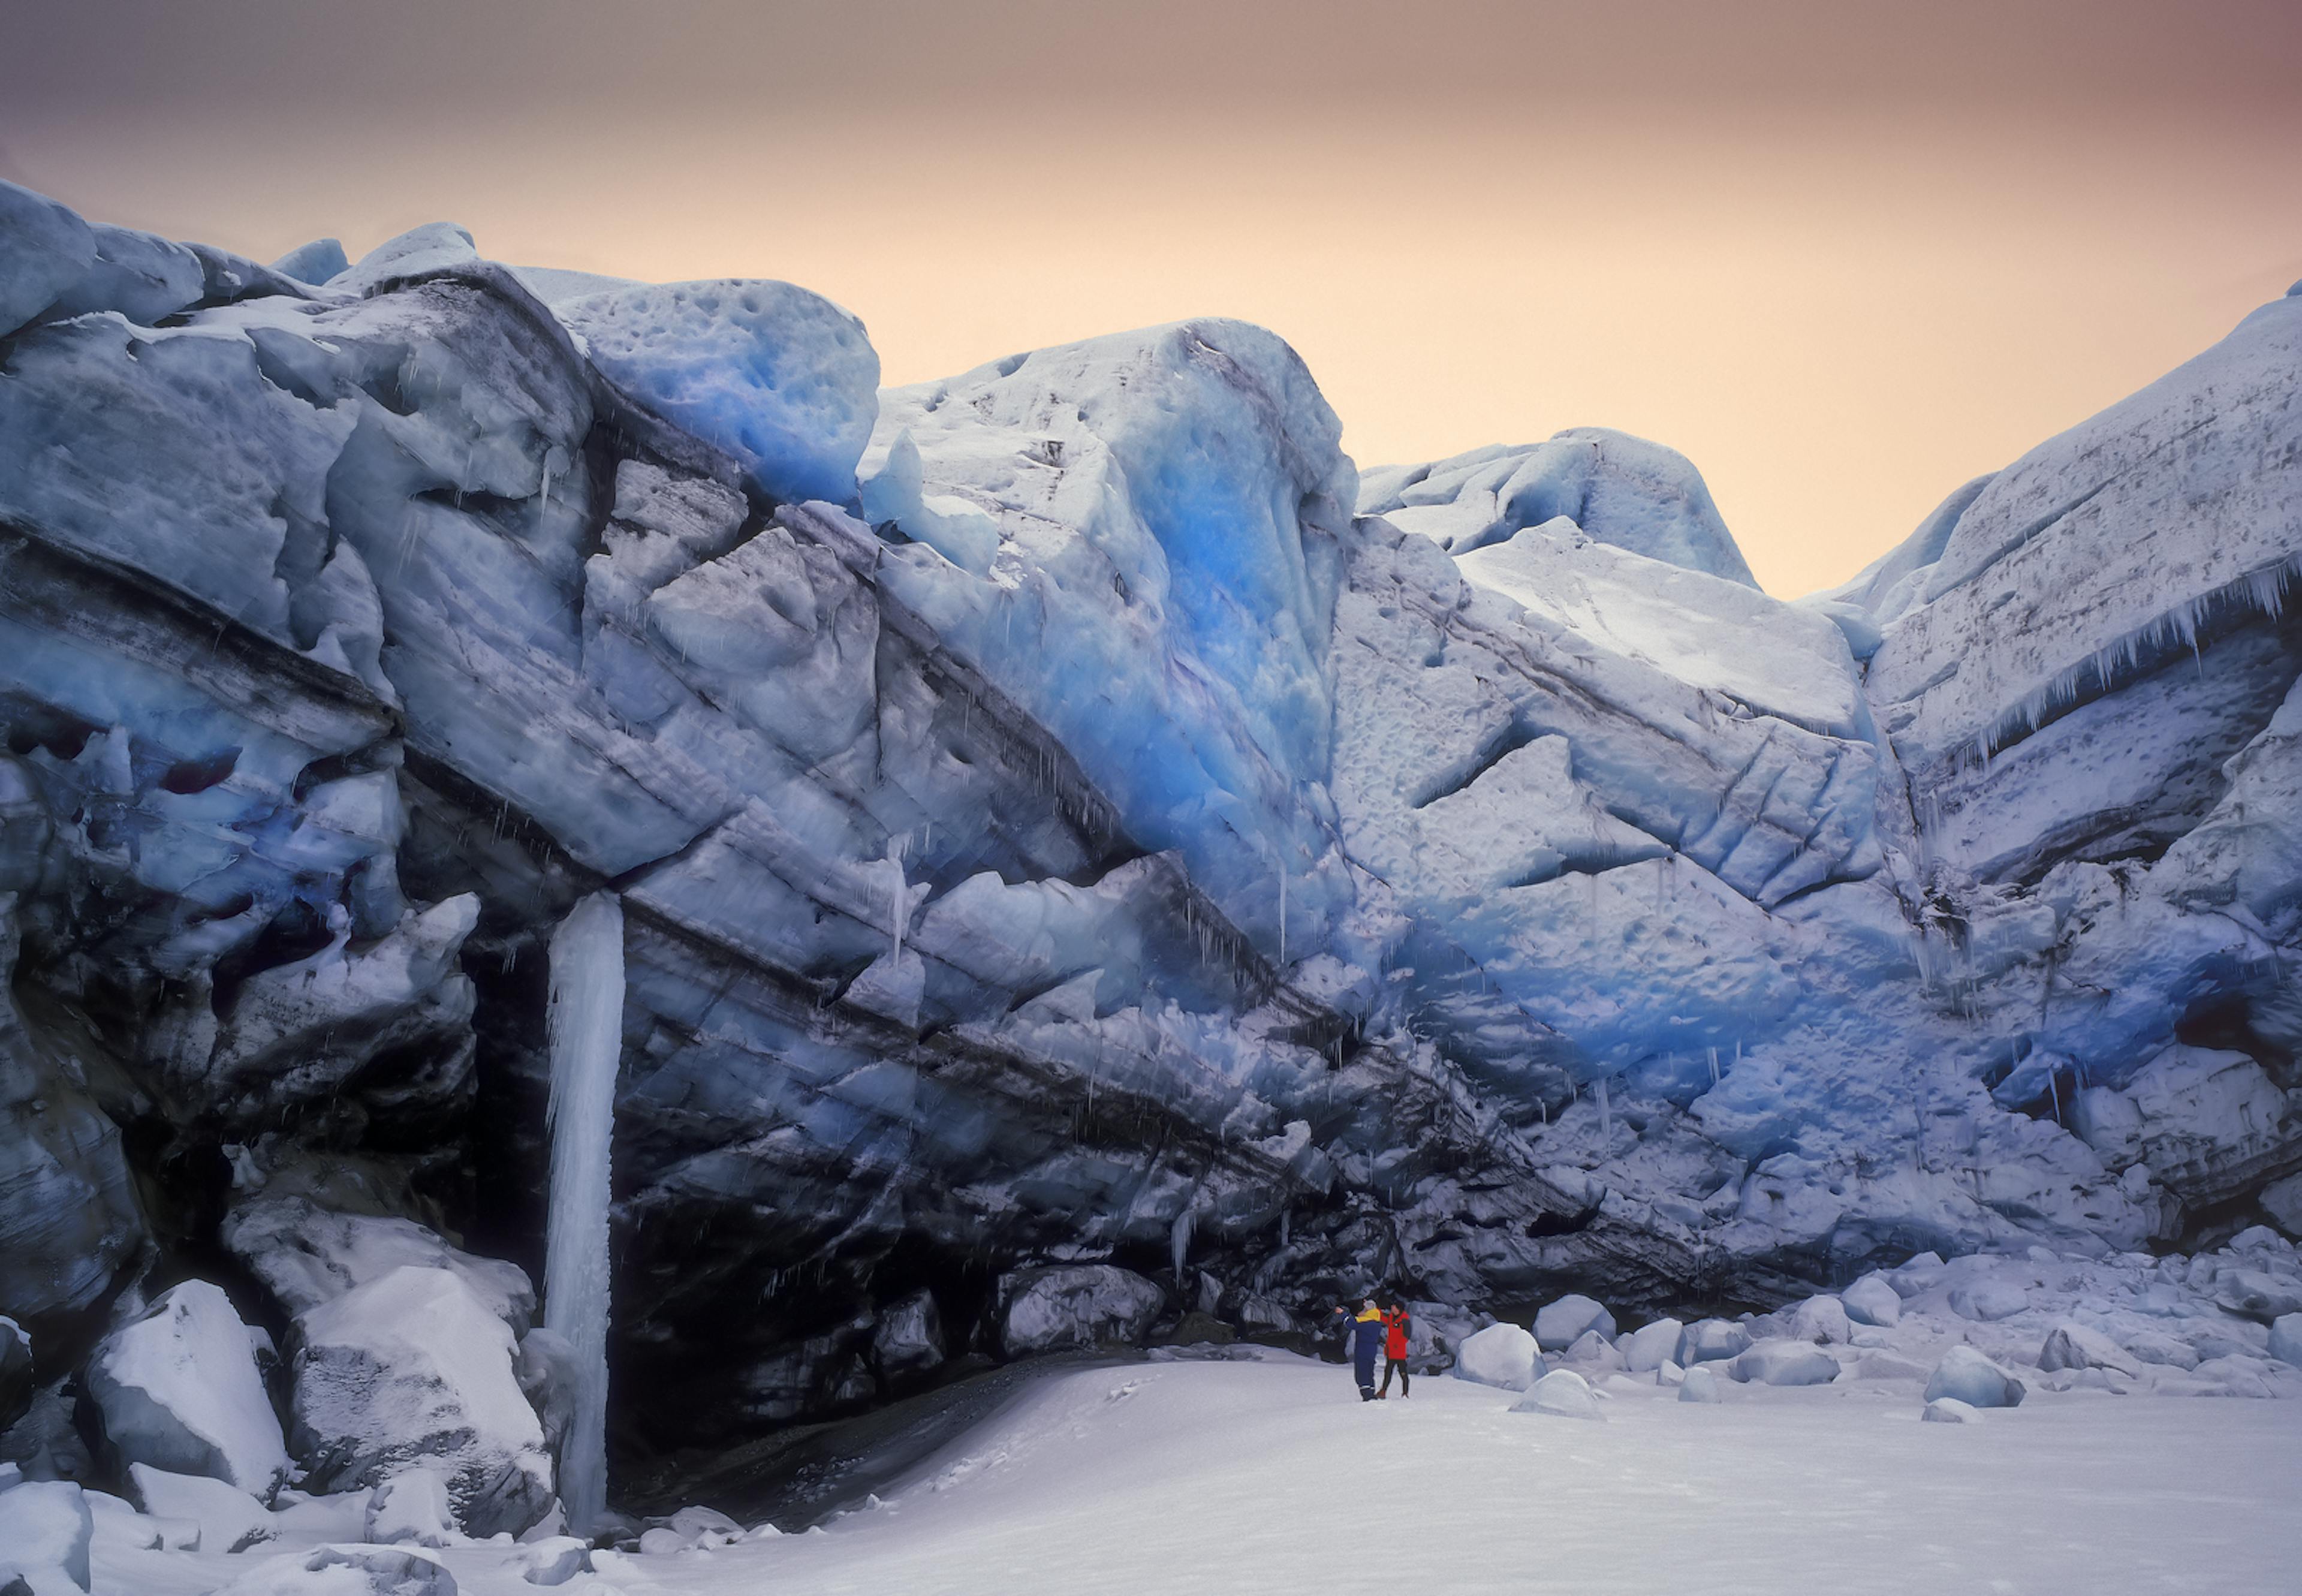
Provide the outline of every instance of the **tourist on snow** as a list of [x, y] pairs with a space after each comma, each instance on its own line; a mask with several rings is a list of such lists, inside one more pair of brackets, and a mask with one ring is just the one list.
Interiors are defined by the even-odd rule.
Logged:
[[1347, 1307], [1337, 1307], [1336, 1314], [1348, 1316], [1345, 1327], [1354, 1365], [1356, 1379], [1364, 1402], [1376, 1399], [1374, 1365], [1385, 1337], [1384, 1319], [1374, 1298], [1370, 1296], [1354, 1316]]
[[1385, 1329], [1384, 1349], [1385, 1363], [1381, 1387], [1376, 1393], [1378, 1399], [1386, 1398], [1393, 1372], [1398, 1374], [1403, 1399], [1408, 1396], [1409, 1381], [1407, 1362], [1411, 1328], [1411, 1318], [1404, 1304], [1394, 1297], [1381, 1317]]

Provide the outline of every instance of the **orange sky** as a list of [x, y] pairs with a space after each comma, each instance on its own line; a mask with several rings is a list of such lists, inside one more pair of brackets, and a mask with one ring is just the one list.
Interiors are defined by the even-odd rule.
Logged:
[[1196, 314], [1243, 315], [1288, 336], [1318, 375], [1362, 464], [1431, 457], [1597, 423], [1663, 440], [1695, 458], [1762, 583], [1785, 595], [1838, 582], [1902, 537], [1944, 493], [2187, 358], [2302, 273], [2302, 6], [2087, 0], [1942, 6], [1650, 4], [1567, 8], [1477, 0], [1119, 7], [1044, 3], [527, 0], [360, 7], [313, 0], [85, 0], [71, 8], [0, 1], [0, 171], [96, 215], [271, 256], [321, 232], [359, 250], [417, 221], [461, 221], [493, 256], [663, 280], [730, 273], [786, 277], [833, 296], [866, 319], [891, 382], [941, 375], [1015, 349]]

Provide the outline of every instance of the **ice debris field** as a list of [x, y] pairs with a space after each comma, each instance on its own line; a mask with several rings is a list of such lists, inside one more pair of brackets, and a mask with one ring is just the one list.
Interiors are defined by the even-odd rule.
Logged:
[[[355, 260], [324, 239], [270, 264], [101, 222], [0, 181], [0, 1591], [445, 1596], [454, 1590], [1011, 1589], [1063, 1567], [1079, 1589], [1760, 1589], [2291, 1590], [2302, 1264], [2302, 292], [2264, 305], [2195, 359], [1946, 499], [1903, 543], [1837, 588], [1792, 601], [1760, 592], [1693, 461], [1606, 427], [1362, 471], [1310, 370], [1274, 332], [1213, 317], [1006, 356], [945, 380], [887, 390], [861, 320], [801, 286], [745, 279], [655, 286], [489, 260], [460, 226], [420, 226]], [[1361, 1406], [1320, 1348], [1337, 1305], [1381, 1290], [1413, 1308], [1416, 1396]], [[913, 1455], [868, 1439], [910, 1412], [939, 1414]]]

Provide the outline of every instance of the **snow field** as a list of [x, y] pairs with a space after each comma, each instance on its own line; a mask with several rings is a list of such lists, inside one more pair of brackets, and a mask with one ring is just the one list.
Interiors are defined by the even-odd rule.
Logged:
[[[1720, 1405], [1681, 1404], [1673, 1390], [1620, 1379], [1605, 1384], [1604, 1424], [1508, 1411], [1519, 1394], [1441, 1377], [1416, 1381], [1410, 1400], [1358, 1403], [1347, 1368], [1271, 1353], [1254, 1361], [1130, 1365], [1059, 1376], [938, 1457], [908, 1485], [818, 1532], [661, 1556], [595, 1555], [600, 1570], [562, 1588], [584, 1596], [718, 1596], [770, 1590], [781, 1596], [1010, 1596], [1018, 1589], [1154, 1596], [1160, 1592], [2289, 1592], [2302, 1533], [2289, 1497], [2302, 1471], [2302, 1425], [2286, 1403], [2142, 1401], [2051, 1392], [1963, 1425], [1923, 1424], [1913, 1382], [1852, 1381], [1802, 1390], [1725, 1386]], [[440, 1554], [470, 1596], [531, 1592], [509, 1548], [475, 1545]], [[206, 1591], [182, 1575], [143, 1585], [99, 1545], [97, 1592]]]

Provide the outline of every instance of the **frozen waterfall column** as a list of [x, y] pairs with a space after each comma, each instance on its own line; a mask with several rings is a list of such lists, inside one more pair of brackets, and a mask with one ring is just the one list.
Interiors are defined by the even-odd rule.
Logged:
[[560, 1466], [559, 1491], [570, 1532], [587, 1536], [605, 1509], [606, 1340], [609, 1312], [610, 1155], [625, 989], [623, 918], [615, 895], [601, 891], [579, 902], [553, 935], [550, 947], [550, 1162], [544, 1326], [569, 1342], [579, 1374]]

